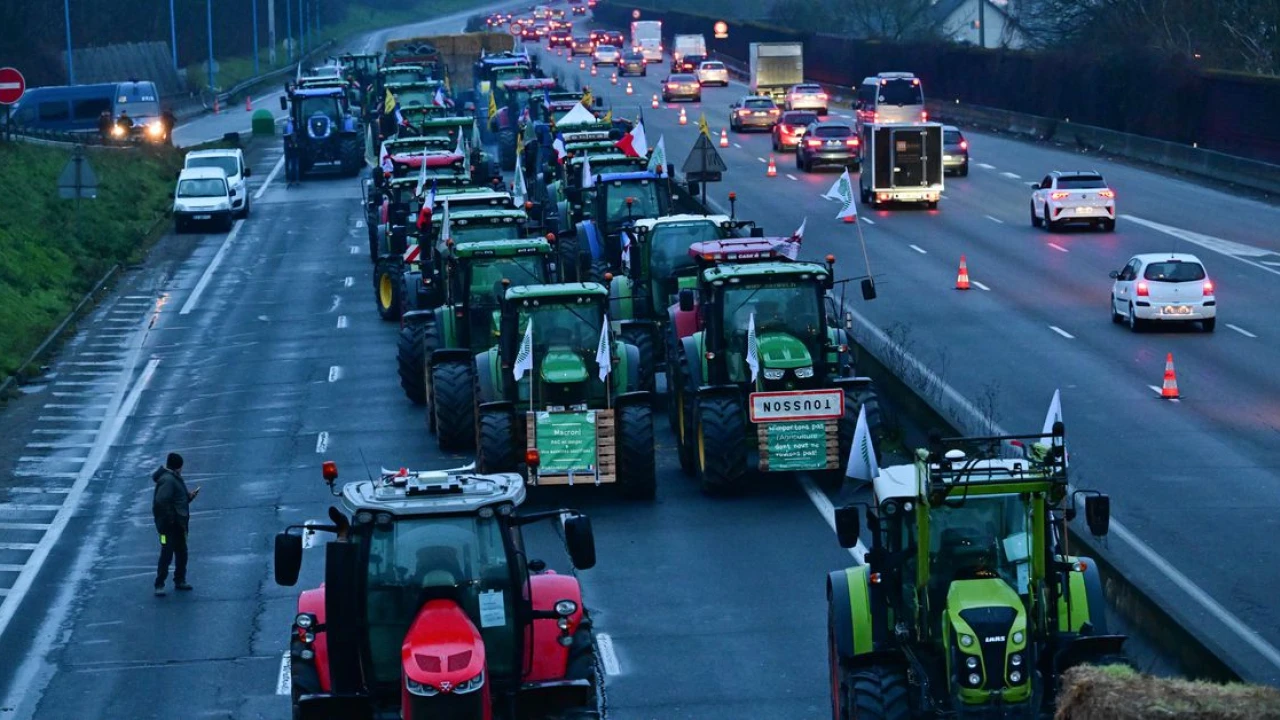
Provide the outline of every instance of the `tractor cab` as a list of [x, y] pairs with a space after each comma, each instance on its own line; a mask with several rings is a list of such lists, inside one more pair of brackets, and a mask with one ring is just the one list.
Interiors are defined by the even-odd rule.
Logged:
[[381, 58], [381, 53], [362, 54], [346, 53], [337, 58], [343, 69], [344, 76], [355, 78], [362, 88], [368, 86], [377, 76]]
[[402, 83], [425, 82], [433, 80], [431, 71], [423, 65], [403, 63], [404, 64], [393, 64], [382, 67], [377, 74], [381, 89], [385, 90], [390, 85]]
[[340, 78], [337, 85], [312, 87], [291, 84], [280, 100], [281, 109], [289, 112], [289, 118], [295, 129], [301, 170], [305, 174], [318, 164], [337, 164], [345, 175], [357, 175], [365, 164], [358, 120], [352, 113], [348, 86]]
[[602, 279], [605, 272], [622, 274], [622, 233], [640, 219], [661, 217], [669, 214], [672, 203], [670, 186], [667, 178], [650, 171], [629, 172], [596, 174], [594, 178], [592, 202], [583, 211], [584, 218], [576, 227], [580, 256], [577, 268], [586, 277], [596, 280]]
[[278, 585], [296, 586], [304, 553], [304, 536], [324, 531], [337, 537], [324, 545], [324, 584], [301, 593], [291, 631], [290, 671], [295, 718], [468, 718], [519, 717], [594, 708], [596, 691], [590, 620], [585, 613], [578, 579], [546, 569], [546, 563], [529, 558], [522, 533], [523, 525], [564, 516], [564, 538], [570, 561], [577, 570], [594, 567], [595, 549], [588, 517], [569, 509], [521, 515], [526, 489], [518, 474], [478, 475], [469, 467], [438, 471], [384, 470], [375, 477], [336, 488], [337, 466], [326, 461], [323, 474], [341, 505], [330, 508], [330, 524], [309, 523], [289, 527], [275, 539], [275, 575]]
[[415, 81], [404, 81], [386, 82], [385, 87], [399, 104], [402, 112], [409, 109], [422, 108], [433, 106], [437, 89], [442, 88], [442, 84], [439, 80]]
[[451, 321], [457, 325], [458, 345], [467, 349], [468, 358], [491, 347], [499, 340], [501, 329], [501, 297], [507, 286], [542, 285], [554, 281], [554, 260], [551, 242], [543, 237], [518, 239], [455, 241], [448, 246], [445, 257], [449, 291], [449, 304], [454, 310]]
[[[1100, 575], [1093, 559], [1069, 555], [1065, 524], [1074, 518], [1080, 494], [1089, 531], [1100, 538], [1109, 528], [1109, 497], [1093, 491], [1072, 491], [1067, 474], [1064, 426], [1059, 421], [1048, 434], [930, 440], [929, 448], [916, 450], [914, 463], [883, 468], [874, 482], [874, 502], [836, 510], [837, 533], [844, 548], [858, 544], [864, 510], [870, 541], [865, 564], [829, 574], [828, 587], [836, 718], [855, 717], [853, 707], [876, 701], [860, 696], [909, 678], [914, 687], [884, 700], [887, 716], [918, 717], [970, 713], [975, 717], [1037, 717], [1052, 711], [1057, 684], [1064, 670], [1082, 662], [1123, 663], [1124, 636], [1109, 634]], [[852, 695], [840, 688], [858, 688]]]
[[584, 210], [593, 203], [594, 190], [590, 187], [583, 188], [588, 156], [590, 160], [589, 166], [593, 175], [599, 173], [619, 173], [644, 171], [647, 162], [645, 158], [633, 157], [616, 152], [613, 142], [608, 142], [607, 146], [590, 154], [577, 154], [577, 144], [563, 165], [556, 166], [559, 177], [551, 186], [548, 192], [549, 197], [555, 204], [556, 228], [571, 228], [584, 218]]

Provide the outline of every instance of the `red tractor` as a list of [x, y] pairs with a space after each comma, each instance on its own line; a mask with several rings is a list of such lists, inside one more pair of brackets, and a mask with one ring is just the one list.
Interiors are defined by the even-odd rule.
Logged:
[[564, 542], [574, 569], [589, 569], [595, 565], [595, 548], [589, 517], [570, 509], [519, 514], [527, 492], [519, 474], [477, 475], [469, 467], [442, 471], [382, 471], [378, 477], [335, 488], [336, 464], [324, 462], [324, 478], [343, 508], [330, 507], [331, 524], [292, 525], [275, 538], [275, 575], [278, 585], [295, 586], [300, 572], [305, 538], [324, 531], [337, 537], [325, 545], [324, 583], [300, 594], [290, 637], [290, 671], [294, 720], [356, 720], [579, 720], [598, 717], [596, 660], [591, 622], [582, 603], [580, 584], [574, 575], [557, 573], [527, 555], [521, 527], [546, 519], [562, 525]]

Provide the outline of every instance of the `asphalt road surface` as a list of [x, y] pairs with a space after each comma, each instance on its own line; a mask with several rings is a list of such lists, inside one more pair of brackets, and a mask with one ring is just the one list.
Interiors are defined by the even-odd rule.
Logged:
[[[300, 188], [283, 188], [277, 146], [252, 148], [254, 211], [230, 233], [170, 237], [83, 326], [56, 364], [0, 421], [0, 718], [280, 718], [289, 712], [280, 671], [296, 590], [273, 585], [271, 536], [287, 524], [323, 517], [329, 498], [320, 478], [320, 461], [334, 459], [350, 481], [370, 465], [438, 467], [468, 458], [440, 457], [418, 410], [402, 396], [395, 373], [395, 326], [375, 314], [358, 187], [352, 178], [310, 179]], [[1226, 240], [1273, 252], [1275, 209], [1162, 176], [1034, 146], [974, 134], [971, 177], [951, 182], [939, 210], [866, 212], [862, 224], [881, 297], [849, 306], [898, 341], [972, 405], [994, 404], [997, 422], [1012, 430], [1038, 430], [1053, 389], [1062, 388], [1077, 484], [1110, 491], [1123, 532], [1113, 531], [1109, 550], [1147, 585], [1182, 600], [1173, 609], [1217, 637], [1259, 677], [1275, 680], [1280, 670], [1266, 655], [1280, 637], [1274, 604], [1276, 431], [1275, 330], [1265, 319], [1280, 256], [1249, 254]], [[588, 488], [532, 501], [579, 506], [594, 517], [600, 563], [580, 575], [601, 636], [609, 718], [807, 720], [827, 713], [824, 573], [852, 562], [830, 531], [830, 499], [801, 481], [766, 479], [739, 499], [705, 499], [675, 465], [671, 435], [658, 415], [659, 500], [651, 505], [615, 501]], [[1202, 256], [1218, 283], [1225, 323], [1214, 336], [1175, 332], [1132, 336], [1106, 320], [1107, 274], [1134, 253], [1172, 247], [1171, 232]], [[758, 134], [721, 151], [731, 170], [712, 194], [739, 193], [739, 213], [784, 236], [808, 216], [806, 256], [836, 252], [842, 275], [865, 273], [853, 226], [835, 222], [836, 204], [818, 198], [837, 176], [798, 174], [783, 156], [777, 178], [764, 178], [768, 136]], [[1052, 169], [1085, 164], [1104, 170], [1118, 191], [1122, 220], [1115, 235], [1033, 232], [1026, 222], [1027, 182]], [[191, 594], [150, 595], [157, 547], [150, 514], [151, 472], [170, 449], [184, 453], [189, 481], [204, 490], [193, 506]], [[673, 110], [647, 107], [660, 76], [631, 80], [653, 144], [662, 134], [677, 166], [691, 146], [702, 109], [717, 134], [740, 87], [709, 89], [681, 128]], [[1165, 404], [1155, 397], [1166, 351], [1174, 351], [1184, 400]], [[952, 290], [961, 251], [981, 289]], [[625, 83], [613, 89], [605, 72], [592, 85], [623, 112]], [[320, 555], [309, 550], [300, 588], [320, 582]], [[564, 562], [544, 533], [530, 543], [555, 567]], [[1230, 617], [1261, 632], [1251, 643], [1223, 620]], [[206, 119], [215, 138], [226, 115]]]

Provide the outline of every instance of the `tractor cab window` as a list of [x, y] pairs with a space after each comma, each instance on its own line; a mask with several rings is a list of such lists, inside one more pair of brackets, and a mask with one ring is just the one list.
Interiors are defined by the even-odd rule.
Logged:
[[438, 516], [429, 518], [401, 519], [386, 527], [375, 526], [370, 537], [367, 586], [368, 593], [367, 610], [373, 679], [379, 683], [399, 683], [401, 675], [401, 647], [412, 623], [427, 599], [453, 598], [484, 637], [488, 668], [492, 674], [519, 673], [515, 649], [516, 595], [524, 590], [514, 586], [501, 524], [496, 517], [460, 516]]
[[450, 227], [451, 236], [455, 243], [493, 240], [516, 239], [522, 236], [521, 227], [516, 223], [470, 223], [463, 225], [453, 222]]
[[[800, 283], [774, 283], [757, 286], [726, 285], [723, 302], [725, 325], [725, 345], [731, 382], [750, 381], [750, 371], [745, 362], [748, 345], [748, 331], [753, 315], [757, 342], [766, 340], [766, 336], [789, 336], [803, 343], [811, 355], [817, 351], [819, 342], [825, 331], [822, 309], [812, 285]], [[766, 355], [762, 352], [760, 358], [762, 369], [767, 365]]]
[[425, 90], [416, 88], [402, 90], [396, 94], [397, 99], [399, 100], [402, 108], [410, 108], [425, 107], [431, 105], [433, 100], [434, 95]]
[[713, 222], [699, 221], [698, 222], [664, 223], [655, 226], [648, 238], [651, 271], [652, 277], [660, 279], [666, 278], [679, 269], [696, 266], [695, 261], [689, 255], [689, 248], [694, 243], [717, 240], [721, 238], [720, 230]]
[[540, 256], [532, 255], [503, 257], [480, 260], [472, 260], [469, 267], [470, 275], [468, 284], [470, 305], [478, 307], [485, 306], [496, 306], [498, 296], [496, 292], [501, 286], [502, 279], [509, 279], [513, 285], [539, 284], [545, 282], [546, 278], [542, 270], [542, 261]]
[[312, 117], [318, 114], [327, 117], [335, 123], [340, 121], [340, 113], [337, 98], [332, 96], [323, 97], [303, 97], [301, 104], [301, 114], [304, 119]]
[[593, 356], [599, 341], [602, 313], [600, 306], [593, 302], [564, 302], [557, 299], [548, 301], [537, 307], [521, 307], [520, 330], [522, 338], [529, 320], [533, 321], [534, 327], [533, 336], [535, 357], [551, 346], [566, 346], [573, 349], [590, 348]]
[[930, 585], [931, 605], [936, 608], [942, 607], [950, 584], [956, 580], [1000, 578], [1022, 596], [1028, 592], [1029, 533], [1028, 526], [1030, 507], [1019, 495], [970, 496], [962, 501], [953, 498], [930, 512]]
[[[643, 180], [636, 182], [609, 182], [606, 198], [606, 218], [610, 223], [624, 221], [630, 216], [638, 218], [660, 217], [666, 213], [665, 204], [660, 202], [656, 184], [651, 180]], [[633, 198], [633, 203], [629, 211], [626, 202], [627, 198]]]
[[495, 82], [500, 83], [505, 80], [524, 79], [528, 77], [529, 73], [529, 69], [524, 66], [508, 66], [504, 67], [499, 67], [494, 69], [492, 74]]

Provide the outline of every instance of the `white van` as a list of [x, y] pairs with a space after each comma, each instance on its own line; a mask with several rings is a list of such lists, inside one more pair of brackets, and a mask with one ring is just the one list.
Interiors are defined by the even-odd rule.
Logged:
[[193, 151], [186, 155], [184, 168], [218, 167], [225, 172], [233, 196], [232, 206], [239, 217], [248, 217], [250, 210], [250, 200], [248, 194], [247, 178], [251, 175], [251, 170], [245, 164], [243, 153], [241, 149], [216, 149]]
[[908, 72], [884, 72], [864, 79], [857, 91], [857, 96], [853, 103], [857, 124], [888, 124], [928, 122], [921, 80]]
[[173, 211], [176, 233], [186, 232], [194, 223], [207, 223], [216, 225], [224, 231], [230, 230], [234, 221], [232, 204], [235, 192], [229, 185], [225, 171], [219, 167], [186, 168], [180, 172], [175, 191], [172, 196], [174, 200]]

